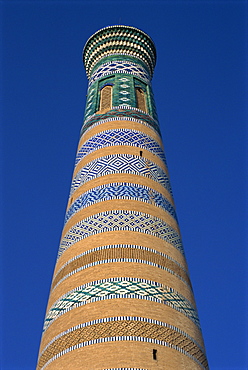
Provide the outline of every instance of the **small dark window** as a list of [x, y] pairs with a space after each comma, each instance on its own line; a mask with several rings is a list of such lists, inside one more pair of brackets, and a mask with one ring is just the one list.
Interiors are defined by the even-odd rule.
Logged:
[[142, 158], [143, 153], [144, 152], [140, 151], [140, 155]]
[[157, 360], [157, 350], [155, 349], [153, 349], [153, 360]]

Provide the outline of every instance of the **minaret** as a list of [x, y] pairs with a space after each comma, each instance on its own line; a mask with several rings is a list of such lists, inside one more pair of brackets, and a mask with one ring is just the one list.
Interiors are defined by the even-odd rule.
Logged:
[[118, 25], [101, 29], [88, 39], [83, 52], [83, 59], [89, 83], [84, 121], [81, 132], [67, 210], [44, 324], [37, 369], [107, 370], [208, 369], [202, 335], [181, 239], [157, 117], [151, 84], [156, 58], [155, 46], [149, 36], [137, 28]]

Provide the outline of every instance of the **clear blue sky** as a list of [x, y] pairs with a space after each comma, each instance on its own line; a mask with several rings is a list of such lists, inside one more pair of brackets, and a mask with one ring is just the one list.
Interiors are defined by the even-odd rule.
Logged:
[[66, 208], [77, 143], [84, 113], [87, 82], [81, 59], [82, 49], [87, 39], [100, 28], [115, 24], [131, 25], [141, 29], [150, 35], [156, 44], [158, 59], [153, 81], [153, 87], [180, 225], [206, 346], [210, 369], [248, 369], [246, 354], [248, 345], [245, 335], [247, 328], [247, 294], [245, 276], [245, 141], [246, 76], [245, 72], [247, 32], [247, 1], [169, 1], [163, 0], [105, 1], [17, 1], [7, 0], [1, 2], [2, 18], [2, 107], [3, 137], [1, 145], [3, 149], [2, 201], [3, 205], [2, 220], [3, 228], [1, 268], [3, 281], [2, 306], [2, 370], [34, 370], [48, 295]]

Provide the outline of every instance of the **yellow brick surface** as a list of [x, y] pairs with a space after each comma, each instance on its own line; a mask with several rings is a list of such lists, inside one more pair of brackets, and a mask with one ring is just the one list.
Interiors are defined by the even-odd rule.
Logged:
[[194, 300], [192, 292], [189, 287], [178, 278], [164, 270], [148, 265], [130, 262], [116, 262], [114, 263], [109, 263], [93, 266], [74, 274], [63, 281], [51, 292], [48, 305], [48, 309], [65, 293], [82, 285], [93, 281], [115, 277], [126, 277], [146, 279], [160, 283], [170, 287], [179, 292], [194, 305]]
[[83, 185], [77, 188], [68, 202], [67, 210], [74, 201], [82, 194], [95, 187], [112, 183], [119, 183], [123, 182], [143, 185], [155, 190], [164, 195], [167, 200], [174, 206], [174, 201], [170, 193], [161, 185], [157, 182], [149, 178], [141, 176], [130, 174], [110, 174], [112, 175], [101, 176], [103, 177], [96, 178], [87, 182]]
[[161, 268], [173, 274], [190, 286], [190, 280], [186, 271], [175, 261], [163, 254], [160, 254], [154, 250], [149, 249], [149, 250], [143, 249], [145, 247], [116, 245], [115, 246], [101, 247], [96, 249], [92, 249], [85, 253], [81, 254], [64, 264], [58, 272], [53, 278], [51, 290], [55, 288], [59, 284], [66, 278], [73, 273], [77, 273], [81, 269], [89, 268], [92, 264], [96, 265], [103, 262], [106, 263], [115, 263], [119, 261], [123, 263], [130, 262], [130, 258], [135, 263], [143, 263], [147, 265], [153, 264], [156, 268]]
[[176, 327], [187, 333], [191, 337], [195, 339], [201, 346], [203, 345], [201, 333], [195, 324], [183, 314], [168, 306], [160, 303], [137, 299], [120, 298], [117, 299], [98, 301], [81, 306], [65, 313], [55, 320], [44, 333], [41, 344], [41, 350], [57, 335], [66, 330], [79, 324], [93, 320], [107, 317], [126, 316], [133, 316], [149, 318], [167, 323]]
[[[73, 370], [101, 370], [113, 368], [140, 368], [150, 370], [200, 370], [201, 368], [197, 363], [185, 355], [173, 349], [149, 343], [125, 342], [109, 342], [90, 346], [70, 352], [54, 361], [46, 367], [46, 370], [53, 370], [72, 369], [71, 364], [73, 364]], [[153, 360], [153, 348], [157, 349], [157, 360]]]
[[[94, 159], [109, 155], [120, 154], [127, 154], [139, 156], [140, 154], [140, 148], [132, 146], [128, 146], [122, 145], [124, 146], [112, 146], [99, 149], [92, 152], [85, 157], [79, 162], [75, 168], [73, 175], [73, 178], [77, 173], [78, 171], [88, 163], [94, 160]], [[164, 172], [168, 174], [168, 172], [167, 168], [164, 163], [159, 157], [147, 150], [143, 149], [142, 148], [143, 153], [143, 157], [155, 163], [164, 170]]]
[[80, 149], [83, 144], [84, 143], [90, 138], [100, 132], [112, 129], [121, 129], [119, 128], [131, 129], [139, 131], [144, 133], [151, 137], [158, 142], [161, 147], [163, 148], [163, 144], [161, 139], [159, 135], [152, 129], [150, 127], [146, 126], [143, 124], [131, 121], [119, 120], [117, 121], [107, 121], [90, 129], [87, 130], [82, 136], [79, 142], [78, 149]]
[[161, 208], [155, 206], [151, 204], [134, 200], [118, 199], [110, 200], [100, 202], [92, 205], [79, 211], [72, 216], [65, 225], [62, 233], [62, 237], [77, 223], [82, 220], [95, 214], [107, 211], [116, 210], [125, 210], [141, 212], [151, 215], [151, 216], [159, 218], [164, 221], [176, 231], [179, 233], [179, 228], [177, 223], [173, 217], [168, 213]]
[[130, 231], [110, 231], [90, 236], [74, 244], [66, 250], [58, 260], [56, 265], [54, 275], [63, 266], [65, 262], [78, 255], [90, 249], [97, 247], [106, 245], [119, 244], [129, 244], [138, 245], [154, 249], [158, 251], [166, 254], [170, 256], [177, 261], [187, 270], [185, 259], [181, 253], [174, 247], [170, 244], [163, 240], [157, 237], [151, 235]]
[[[165, 327], [155, 323], [140, 321], [136, 321], [120, 318], [118, 321], [92, 323], [85, 327], [78, 327], [73, 331], [68, 332], [54, 340], [44, 351], [41, 355], [39, 361], [38, 369], [40, 369], [49, 361], [60, 354], [64, 354], [64, 351], [70, 348], [72, 350], [76, 350], [80, 344], [88, 342], [89, 345], [95, 345], [90, 341], [102, 338], [106, 343], [108, 338], [117, 338], [120, 343], [127, 341], [126, 336], [139, 337], [143, 343], [149, 342], [151, 339], [157, 341], [164, 341], [155, 343], [160, 347], [165, 343], [169, 346], [172, 347], [185, 355], [193, 356], [195, 360], [203, 365], [206, 365], [206, 357], [203, 350], [190, 338], [184, 334], [170, 327]], [[135, 338], [129, 338], [132, 342], [136, 342]], [[156, 357], [154, 360], [158, 360], [157, 355]]]

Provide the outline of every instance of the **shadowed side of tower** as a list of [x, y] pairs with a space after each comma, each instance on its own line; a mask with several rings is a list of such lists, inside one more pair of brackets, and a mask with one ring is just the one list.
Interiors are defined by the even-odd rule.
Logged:
[[136, 28], [118, 25], [105, 28], [97, 32], [87, 41], [83, 54], [84, 63], [89, 81], [85, 114], [76, 159], [69, 200], [44, 324], [37, 369], [102, 369], [106, 370], [135, 369], [139, 370], [158, 369], [208, 369], [207, 361], [197, 312], [186, 263], [177, 220], [151, 85], [151, 80], [156, 60], [155, 46], [149, 36]]

